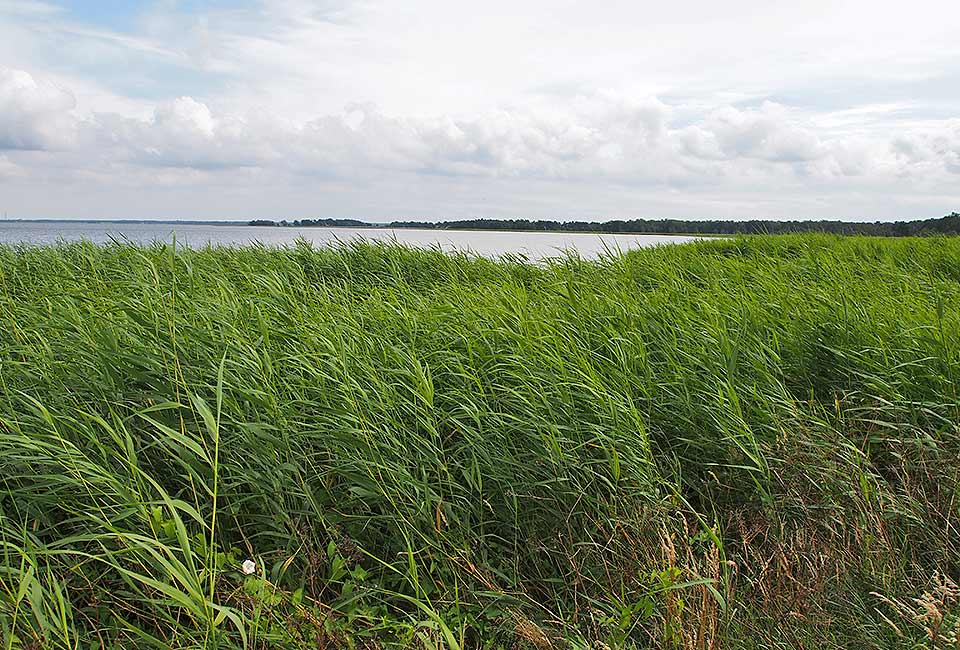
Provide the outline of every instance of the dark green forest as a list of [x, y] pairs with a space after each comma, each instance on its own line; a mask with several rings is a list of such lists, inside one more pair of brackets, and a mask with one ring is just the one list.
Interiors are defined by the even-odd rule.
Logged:
[[275, 221], [263, 219], [248, 222], [254, 226], [305, 227], [378, 227], [449, 230], [479, 230], [612, 233], [627, 234], [712, 234], [723, 235], [746, 234], [772, 234], [814, 232], [851, 235], [890, 236], [911, 236], [940, 234], [953, 235], [960, 234], [960, 213], [954, 212], [941, 218], [890, 222], [863, 222], [832, 220], [751, 220], [739, 221], [717, 220], [644, 219], [600, 221], [567, 221], [512, 219], [475, 219], [438, 222], [409, 220], [373, 223], [352, 219], [308, 219]]

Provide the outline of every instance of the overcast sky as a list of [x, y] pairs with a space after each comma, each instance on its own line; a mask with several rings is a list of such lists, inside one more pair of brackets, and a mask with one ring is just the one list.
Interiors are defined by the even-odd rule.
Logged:
[[960, 209], [960, 3], [955, 0], [896, 2], [882, 0], [718, 1], [415, 0], [384, 2], [377, 0], [0, 0], [0, 209], [12, 217], [292, 219], [306, 217], [406, 218], [531, 217], [610, 219], [636, 217], [882, 219], [936, 217]]

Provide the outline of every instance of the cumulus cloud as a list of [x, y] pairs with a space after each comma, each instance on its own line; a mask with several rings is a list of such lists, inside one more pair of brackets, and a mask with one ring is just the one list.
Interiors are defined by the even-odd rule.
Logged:
[[[154, 188], [149, 206], [165, 216], [215, 214], [228, 194], [255, 188], [232, 205], [245, 208], [254, 198], [278, 202], [278, 216], [309, 210], [319, 201], [335, 214], [359, 216], [357, 206], [396, 208], [401, 214], [585, 214], [596, 218], [629, 214], [764, 216], [919, 216], [958, 208], [960, 163], [957, 20], [960, 4], [943, 0], [917, 0], [910, 12], [864, 0], [821, 4], [814, 13], [806, 3], [733, 2], [610, 3], [600, 12], [582, 3], [492, 0], [465, 22], [461, 7], [438, 0], [392, 3], [375, 0], [268, 0], [128, 3], [121, 16], [80, 3], [0, 0], [0, 61], [11, 70], [0, 70], [0, 203], [28, 215], [143, 214], [142, 197]], [[60, 204], [50, 203], [54, 194], [70, 194]], [[333, 195], [355, 197], [328, 205]]]
[[133, 118], [111, 113], [97, 113], [82, 122], [80, 129], [82, 145], [94, 156], [109, 162], [156, 168], [188, 168], [208, 170], [269, 165], [275, 158], [271, 153], [272, 146], [281, 144], [282, 139], [274, 123], [258, 118], [248, 118], [233, 114], [216, 115], [206, 104], [189, 96], [158, 104], [147, 118]]
[[61, 149], [70, 145], [75, 138], [76, 118], [73, 112], [76, 104], [73, 94], [47, 80], [38, 80], [25, 71], [0, 68], [0, 149], [29, 150]]
[[[655, 98], [603, 93], [575, 98], [565, 110], [539, 110], [534, 107], [501, 109], [466, 118], [390, 116], [371, 105], [350, 105], [340, 114], [321, 116], [298, 125], [243, 114], [217, 113], [198, 99], [183, 97], [157, 105], [148, 119], [138, 119], [105, 112], [78, 119], [72, 93], [19, 70], [0, 73], [3, 136], [0, 146], [7, 149], [89, 148], [93, 157], [137, 165], [207, 169], [274, 166], [298, 173], [332, 175], [395, 171], [448, 175], [549, 178], [570, 180], [604, 178], [624, 182], [695, 182], [692, 177], [722, 163], [756, 161], [757, 171], [781, 164], [797, 172], [812, 162], [822, 174], [855, 175], [865, 170], [866, 145], [848, 138], [825, 141], [782, 106], [767, 102], [758, 109], [715, 108], [694, 124], [676, 128], [671, 125], [674, 108]], [[956, 137], [920, 133], [898, 137], [890, 146], [902, 165], [937, 160], [950, 170], [957, 166]]]
[[190, 97], [181, 97], [172, 102], [158, 107], [154, 113], [153, 124], [175, 136], [182, 135], [189, 138], [213, 139], [217, 125], [208, 107]]
[[[414, 118], [389, 116], [371, 106], [353, 106], [340, 115], [323, 116], [287, 132], [277, 129], [260, 148], [305, 173], [313, 168], [330, 174], [375, 170], [392, 170], [444, 175], [550, 179], [577, 182], [603, 180], [626, 184], [686, 187], [714, 183], [721, 178], [777, 179], [817, 177], [824, 181], [876, 174], [902, 174], [914, 159], [891, 154], [890, 142], [849, 135], [839, 136], [819, 135], [814, 125], [794, 115], [786, 107], [768, 103], [757, 109], [714, 108], [693, 125], [673, 126], [674, 108], [655, 98], [630, 98], [606, 92], [574, 99], [566, 110], [541, 111], [527, 107], [498, 110], [467, 118]], [[919, 134], [911, 145], [914, 158], [936, 159], [949, 169], [955, 150], [948, 144]]]
[[470, 115], [394, 116], [371, 104], [349, 104], [343, 111], [298, 122], [261, 112], [225, 111], [189, 95], [157, 103], [148, 114], [139, 117], [110, 112], [81, 112], [70, 90], [22, 71], [1, 70], [0, 87], [0, 183], [30, 176], [83, 178], [89, 183], [191, 185], [261, 182], [296, 183], [298, 179], [326, 179], [359, 186], [365, 183], [396, 184], [400, 178], [466, 179], [476, 183], [515, 182], [618, 186], [688, 192], [745, 193], [786, 188], [794, 192], [869, 189], [897, 183], [908, 191], [948, 183], [960, 173], [960, 119], [918, 126], [892, 136], [827, 131], [796, 109], [770, 102], [749, 108], [721, 105], [695, 108], [647, 96], [610, 92], [584, 93], [552, 106], [528, 102]]
[[923, 129], [917, 132], [900, 135], [893, 140], [891, 147], [896, 156], [907, 164], [942, 167], [947, 171], [954, 174], [960, 174], [960, 119], [952, 119], [941, 122], [936, 130]]
[[775, 162], [798, 162], [814, 160], [821, 157], [826, 153], [818, 137], [810, 130], [792, 120], [783, 106], [766, 101], [759, 110], [740, 110], [730, 107], [723, 107], [712, 112], [705, 121], [703, 138], [699, 144], [711, 159], [716, 151], [726, 158], [749, 157]]

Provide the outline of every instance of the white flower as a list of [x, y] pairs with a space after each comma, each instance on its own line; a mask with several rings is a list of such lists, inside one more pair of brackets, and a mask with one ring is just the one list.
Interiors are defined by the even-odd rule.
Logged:
[[244, 574], [248, 575], [253, 574], [256, 570], [256, 565], [255, 561], [251, 559], [248, 559], [243, 562], [242, 566], [242, 570]]

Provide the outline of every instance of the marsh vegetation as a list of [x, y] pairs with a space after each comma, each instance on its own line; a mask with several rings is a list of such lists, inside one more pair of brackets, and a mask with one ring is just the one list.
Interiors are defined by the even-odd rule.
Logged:
[[723, 648], [955, 647], [960, 617], [960, 494], [960, 240], [946, 238], [888, 239], [797, 235], [716, 240], [646, 249], [589, 261], [567, 256], [540, 265], [358, 242], [338, 248], [176, 248], [119, 244], [0, 248], [0, 639], [4, 648], [176, 647]]

